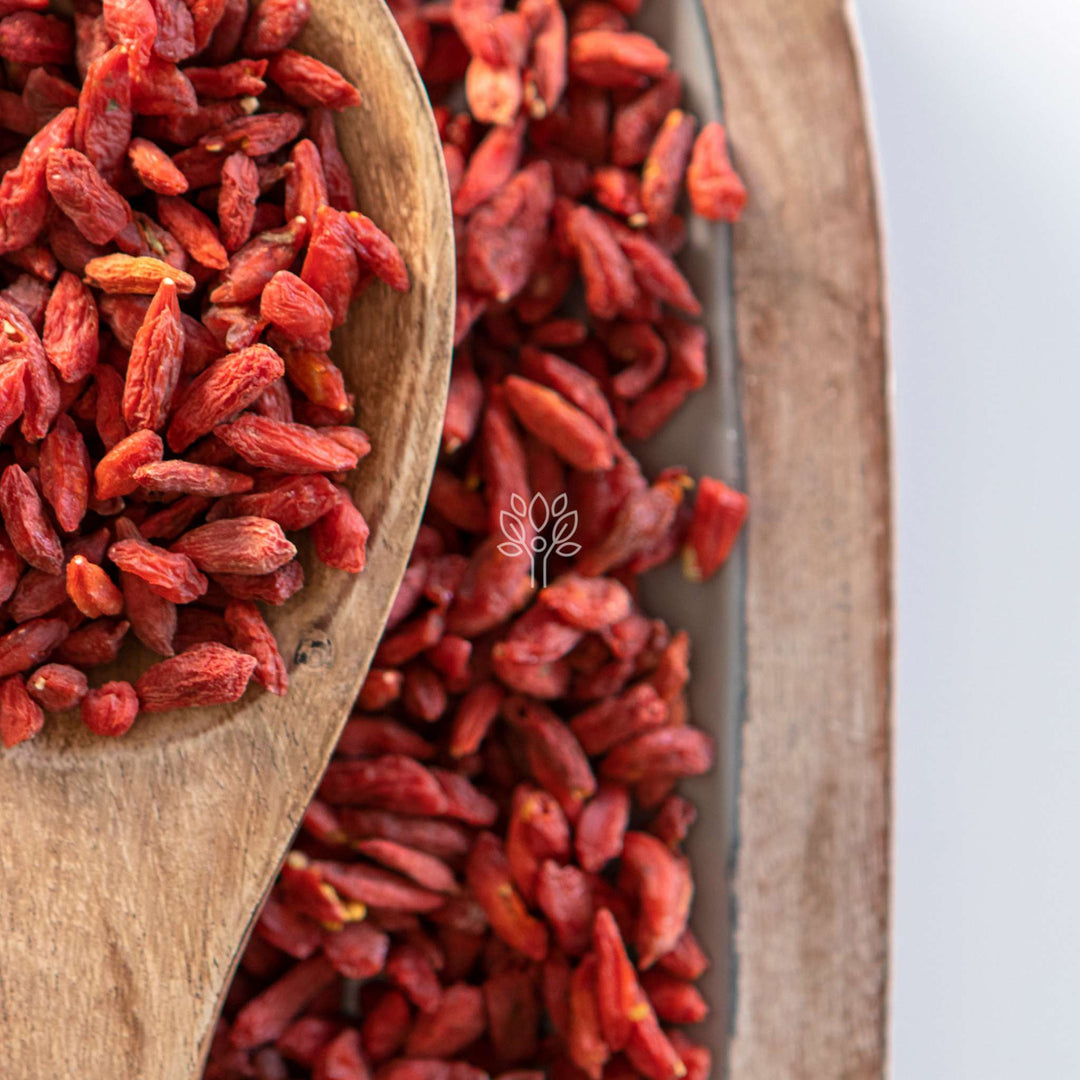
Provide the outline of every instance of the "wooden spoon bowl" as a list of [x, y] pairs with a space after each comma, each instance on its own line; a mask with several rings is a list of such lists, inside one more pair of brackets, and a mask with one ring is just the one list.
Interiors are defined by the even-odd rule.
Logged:
[[[302, 546], [307, 587], [269, 617], [290, 668], [291, 688], [284, 699], [253, 689], [236, 706], [143, 716], [128, 735], [116, 741], [91, 737], [75, 716], [50, 718], [40, 737], [0, 756], [0, 1074], [13, 1080], [194, 1080], [199, 1076], [221, 999], [254, 917], [335, 744], [374, 652], [420, 521], [438, 443], [452, 348], [454, 276], [452, 219], [440, 143], [422, 83], [382, 0], [318, 0], [299, 46], [335, 66], [362, 91], [363, 105], [338, 117], [338, 131], [365, 211], [395, 238], [409, 266], [413, 288], [403, 295], [376, 284], [354, 305], [347, 325], [335, 333], [334, 355], [357, 399], [357, 422], [371, 437], [374, 449], [348, 482], [371, 527], [367, 569], [359, 577], [326, 569]], [[154, 659], [132, 648], [117, 666], [121, 677], [133, 677]]]

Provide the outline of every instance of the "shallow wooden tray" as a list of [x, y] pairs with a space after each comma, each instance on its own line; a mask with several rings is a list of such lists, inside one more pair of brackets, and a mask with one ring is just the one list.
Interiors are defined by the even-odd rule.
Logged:
[[887, 1001], [892, 615], [889, 389], [882, 268], [874, 176], [857, 51], [843, 0], [705, 0], [737, 162], [753, 196], [748, 213], [734, 234], [734, 275], [748, 481], [751, 498], [746, 597], [747, 693], [738, 784], [738, 842], [734, 889], [733, 1028], [727, 1073], [736, 1080], [882, 1076], [885, 1062]]

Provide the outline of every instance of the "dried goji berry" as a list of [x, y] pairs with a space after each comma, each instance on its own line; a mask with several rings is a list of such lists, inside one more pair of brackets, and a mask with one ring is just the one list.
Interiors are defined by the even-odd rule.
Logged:
[[124, 437], [113, 446], [96, 465], [94, 475], [95, 482], [94, 493], [96, 499], [102, 501], [132, 493], [140, 486], [135, 477], [136, 471], [144, 465], [161, 460], [163, 453], [163, 445], [160, 437], [153, 431], [141, 430]]
[[704, 999], [691, 982], [680, 980], [661, 970], [653, 968], [642, 976], [641, 983], [658, 1018], [665, 1023], [682, 1024], [698, 1023], [705, 1019], [709, 1010]]
[[46, 712], [60, 712], [76, 707], [87, 693], [88, 685], [86, 675], [81, 671], [68, 665], [51, 663], [42, 666], [27, 678], [27, 689], [30, 695]]
[[[337, 975], [329, 961], [319, 954], [302, 962], [243, 1007], [230, 1030], [230, 1041], [235, 1047], [248, 1048], [263, 1045], [283, 1034], [289, 1023], [319, 992], [336, 981]], [[184, 658], [178, 657], [162, 663], [175, 664]]]
[[[190, 385], [173, 414], [168, 430], [169, 445], [175, 452], [183, 451], [199, 437], [210, 432], [222, 421], [250, 405], [268, 385], [284, 374], [284, 364], [274, 350], [264, 345], [253, 345], [216, 360]], [[287, 472], [301, 471], [293, 469], [282, 469]]]
[[369, 1060], [378, 1063], [392, 1057], [404, 1042], [409, 1030], [410, 1008], [408, 1000], [402, 992], [392, 987], [383, 993], [375, 1006], [366, 1012], [361, 1029], [361, 1040], [364, 1051]]
[[19, 249], [34, 240], [44, 225], [49, 203], [45, 177], [48, 155], [52, 150], [71, 147], [77, 110], [70, 108], [62, 111], [31, 138], [22, 151], [17, 165], [6, 170], [0, 180], [0, 254]]
[[132, 138], [127, 150], [127, 156], [139, 180], [150, 190], [163, 195], [176, 196], [186, 191], [188, 187], [187, 181], [168, 156], [154, 143], [142, 138]]
[[130, 431], [146, 430], [156, 431], [162, 428], [169, 413], [173, 396], [180, 374], [183, 349], [183, 335], [176, 284], [172, 278], [166, 276], [158, 287], [135, 338], [129, 358], [122, 402], [124, 418]]
[[[285, 350], [283, 357], [289, 382], [304, 394], [308, 401], [318, 408], [343, 413], [351, 407], [342, 372], [325, 353], [298, 344]], [[296, 292], [292, 299], [304, 295], [300, 302], [309, 311], [319, 311], [316, 302], [325, 309], [320, 298], [300, 280], [296, 279], [299, 285], [310, 292], [310, 296]], [[307, 318], [306, 322], [294, 322], [294, 332], [315, 331], [316, 318], [296, 312], [301, 320]], [[271, 308], [276, 308], [279, 319], [289, 319], [290, 315], [281, 310], [281, 297], [275, 297], [271, 302]], [[327, 431], [343, 445], [348, 445], [335, 434]], [[329, 312], [326, 310], [326, 326], [329, 327]], [[341, 431], [355, 431], [356, 429], [342, 427]]]
[[183, 71], [173, 63], [162, 59], [154, 55], [149, 58], [145, 65], [135, 68], [132, 73], [132, 105], [135, 112], [144, 116], [169, 116], [195, 112], [198, 106], [195, 91]]
[[462, 983], [447, 987], [442, 996], [437, 1011], [420, 1015], [405, 1043], [405, 1052], [411, 1057], [427, 1057], [450, 1058], [462, 1051], [482, 1035], [487, 1025], [483, 994], [479, 988]]
[[359, 1032], [354, 1028], [346, 1028], [318, 1052], [313, 1064], [312, 1080], [367, 1080], [368, 1076], [367, 1067], [362, 1055]]
[[370, 761], [334, 762], [329, 766], [320, 787], [321, 797], [331, 803], [374, 807], [404, 813], [413, 812], [442, 815], [447, 811], [447, 798], [438, 782], [426, 768], [409, 758], [401, 755], [383, 755]]
[[89, 619], [99, 618], [103, 615], [119, 615], [124, 607], [123, 595], [101, 567], [89, 561], [82, 555], [76, 555], [68, 563], [66, 569], [66, 581], [67, 593], [79, 611]]
[[70, 25], [54, 16], [28, 10], [21, 10], [0, 19], [0, 57], [13, 63], [31, 66], [48, 64], [63, 65], [70, 63], [73, 55], [73, 33]]
[[141, 709], [146, 712], [155, 712], [196, 705], [204, 706], [231, 703], [242, 696], [257, 663], [255, 658], [217, 643], [198, 645], [179, 655], [152, 665], [134, 682]]
[[323, 475], [288, 476], [269, 490], [245, 495], [238, 495], [228, 500], [221, 516], [252, 516], [268, 518], [277, 522], [285, 531], [296, 531], [309, 527], [333, 506], [337, 498], [335, 488]]
[[[276, 273], [265, 286], [260, 299], [260, 310], [263, 317], [299, 346], [324, 353], [329, 347], [332, 317], [329, 309], [318, 292], [300, 278], [288, 271], [283, 270]], [[344, 386], [340, 394], [344, 397]]]
[[[136, 635], [148, 648], [165, 657], [174, 655], [174, 640], [177, 628], [177, 612], [175, 603], [157, 593], [145, 576], [119, 568], [119, 579], [124, 601], [124, 610]], [[137, 528], [125, 518], [119, 518], [116, 525], [116, 533], [118, 541], [142, 539]]]
[[746, 190], [730, 161], [727, 149], [726, 130], [717, 121], [704, 126], [695, 143], [687, 175], [687, 188], [694, 211], [706, 219], [733, 222], [738, 220], [745, 206], [747, 198]]
[[266, 519], [248, 516], [220, 520], [200, 526], [186, 533], [173, 543], [171, 552], [186, 555], [201, 569], [210, 573], [268, 574], [291, 560], [296, 554], [296, 547], [287, 540], [278, 523]]
[[135, 690], [129, 682], [115, 681], [103, 684], [100, 688], [88, 691], [81, 704], [81, 716], [83, 722], [94, 734], [113, 737], [125, 734], [134, 723], [140, 704]]
[[268, 231], [258, 234], [231, 257], [223, 275], [222, 282], [210, 292], [210, 300], [216, 304], [239, 303], [256, 298], [277, 271], [288, 268], [293, 262], [307, 237], [308, 225], [305, 219], [298, 217], [281, 229]]
[[568, 63], [572, 77], [598, 86], [638, 88], [645, 85], [649, 79], [659, 77], [669, 68], [669, 57], [653, 40], [641, 34], [630, 32], [617, 32], [599, 29], [577, 33], [570, 39]]
[[570, 464], [585, 471], [609, 469], [615, 462], [608, 434], [587, 415], [556, 392], [535, 382], [512, 375], [504, 383], [508, 402], [523, 425], [551, 447], [556, 453]]
[[[133, 116], [131, 80], [127, 50], [119, 45], [113, 48], [108, 48], [89, 63], [79, 97], [78, 111], [74, 131], [74, 147], [83, 152], [106, 178], [113, 177], [124, 156], [131, 138]], [[133, 8], [142, 11], [140, 0], [133, 0]], [[111, 38], [106, 36], [105, 41], [111, 44]], [[151, 30], [149, 41], [154, 37]]]
[[637, 900], [638, 912], [634, 932], [634, 941], [640, 969], [645, 970], [652, 966], [658, 958], [670, 952], [685, 930], [693, 889], [689, 869], [686, 860], [676, 855], [659, 839], [647, 833], [630, 831], [626, 834], [621, 861], [621, 884], [624, 892]]
[[90, 491], [90, 458], [82, 435], [70, 417], [65, 414], [59, 417], [54, 427], [42, 442], [38, 465], [42, 494], [52, 507], [57, 521], [65, 532], [75, 532], [86, 513]]
[[309, 113], [309, 130], [311, 138], [318, 149], [326, 184], [327, 198], [330, 206], [339, 211], [349, 211], [358, 209], [353, 180], [339, 147], [332, 113], [327, 109], [315, 108]]
[[103, 7], [105, 26], [111, 38], [129, 49], [138, 64], [144, 65], [148, 62], [158, 29], [157, 18], [150, 0], [104, 0]]
[[381, 972], [385, 965], [389, 944], [389, 936], [365, 922], [351, 922], [324, 936], [323, 950], [337, 971], [344, 977], [354, 979], [369, 979]]
[[727, 559], [734, 545], [747, 514], [748, 501], [745, 495], [732, 489], [719, 480], [704, 476], [699, 482], [693, 517], [691, 521], [683, 554], [684, 573], [691, 581], [702, 581], [712, 576]]
[[91, 243], [102, 245], [113, 239], [131, 221], [131, 208], [125, 199], [105, 180], [87, 157], [75, 149], [57, 149], [51, 151], [47, 160], [46, 179], [49, 192], [57, 206], [68, 216]]
[[611, 1052], [602, 1035], [597, 1004], [597, 958], [591, 954], [585, 957], [574, 972], [571, 981], [569, 995], [569, 1029], [567, 1035], [567, 1053], [578, 1068], [594, 1080], [599, 1080], [604, 1074], [604, 1067], [610, 1057]]
[[11, 596], [20, 580], [25, 564], [15, 549], [5, 532], [0, 528], [0, 603], [6, 603]]
[[520, 292], [536, 267], [547, 240], [547, 222], [555, 199], [551, 168], [546, 162], [536, 162], [519, 171], [492, 200], [473, 213], [469, 220], [466, 240], [465, 261], [469, 284], [476, 290], [501, 302], [511, 299]]
[[7, 90], [0, 90], [0, 127], [8, 131], [27, 136], [34, 134], [39, 126], [37, 116], [29, 104], [19, 95]]
[[151, 0], [157, 23], [157, 31], [153, 46], [154, 55], [162, 59], [177, 63], [193, 55], [196, 48], [192, 14], [183, 0]]
[[8, 286], [0, 291], [0, 295], [6, 302], [22, 311], [34, 327], [41, 330], [50, 292], [47, 284], [31, 274], [21, 274]]
[[701, 306], [688, 282], [670, 257], [656, 244], [640, 232], [629, 229], [617, 223], [612, 224], [619, 246], [630, 263], [636, 283], [644, 293], [692, 316], [701, 314]]
[[57, 280], [46, 309], [42, 340], [46, 356], [65, 382], [75, 382], [92, 372], [98, 361], [98, 310], [90, 290], [72, 273], [64, 271]]
[[679, 778], [702, 774], [712, 766], [713, 748], [711, 739], [700, 730], [686, 727], [668, 728], [664, 727], [642, 734], [614, 748], [601, 763], [600, 772], [604, 778], [623, 783], [634, 783], [647, 777]]
[[45, 514], [37, 487], [18, 464], [10, 464], [0, 477], [0, 512], [10, 541], [21, 557], [32, 566], [49, 573], [58, 574], [62, 568], [63, 560], [59, 539]]
[[248, 601], [233, 600], [226, 607], [224, 616], [234, 647], [255, 657], [256, 664], [253, 674], [254, 678], [269, 691], [278, 695], [284, 695], [288, 687], [288, 674], [274, 637], [255, 605]]
[[219, 467], [176, 460], [154, 462], [141, 466], [135, 471], [134, 478], [140, 487], [148, 491], [194, 495], [210, 497], [220, 497], [250, 490], [254, 482], [251, 476]]
[[46, 281], [51, 281], [56, 277], [58, 270], [57, 261], [52, 251], [41, 243], [33, 243], [18, 251], [6, 253], [4, 257], [6, 261], [39, 277]]
[[205, 266], [215, 269], [224, 269], [228, 264], [228, 255], [216, 228], [209, 218], [187, 201], [171, 195], [160, 195], [156, 202], [158, 216], [195, 260]]
[[364, 568], [366, 561], [366, 545], [370, 530], [365, 519], [346, 490], [338, 487], [336, 504], [312, 525], [312, 535], [316, 551], [321, 561], [327, 565], [352, 573], [360, 573]]
[[[355, 467], [359, 458], [357, 453], [333, 437], [307, 425], [283, 422], [246, 412], [234, 422], [214, 426], [215, 435], [252, 465], [282, 473], [304, 474], [347, 470]], [[176, 414], [178, 420], [187, 408], [195, 391], [194, 385]], [[178, 427], [175, 420], [170, 432], [170, 446], [173, 432]]]
[[195, 281], [192, 276], [160, 259], [143, 256], [139, 257], [122, 254], [112, 254], [91, 259], [85, 266], [86, 281], [107, 293], [128, 293], [155, 294], [165, 279], [172, 279], [179, 295], [187, 295], [195, 289]]
[[301, 564], [295, 559], [270, 573], [253, 575], [249, 574], [225, 574], [217, 573], [212, 575], [214, 583], [221, 587], [227, 595], [240, 600], [255, 600], [274, 605], [283, 604], [300, 590], [304, 583], [304, 576]]
[[0, 740], [6, 748], [10, 748], [37, 735], [44, 725], [44, 714], [41, 707], [33, 700], [27, 691], [23, 678], [18, 675], [11, 675], [0, 682]]
[[70, 633], [56, 651], [55, 657], [62, 662], [82, 667], [90, 667], [113, 662], [117, 658], [124, 638], [131, 624], [126, 620], [110, 619], [97, 619], [83, 625]]
[[159, 258], [170, 265], [183, 272], [187, 270], [188, 262], [187, 254], [173, 235], [144, 213], [138, 211], [133, 213], [131, 222], [116, 235], [115, 242], [122, 252], [129, 255]]
[[198, 570], [194, 562], [184, 554], [165, 550], [134, 536], [116, 541], [108, 550], [109, 559], [122, 571], [143, 580], [152, 592], [164, 599], [177, 604], [189, 603], [207, 591], [208, 581]]
[[[192, 16], [194, 39], [196, 52], [201, 54], [215, 36], [217, 31], [222, 30], [225, 17], [231, 6], [226, 0], [189, 0], [188, 6]], [[236, 30], [236, 37], [228, 43], [227, 51], [231, 52], [239, 38], [240, 28], [243, 22], [243, 15], [241, 13]], [[242, 9], [246, 14], [246, 3]]]
[[522, 155], [525, 130], [525, 122], [523, 117], [509, 127], [494, 127], [472, 154], [460, 186], [454, 200], [455, 214], [467, 215], [496, 193], [514, 174], [519, 166]]
[[200, 96], [224, 99], [249, 95], [257, 97], [264, 91], [266, 85], [262, 77], [266, 71], [267, 63], [266, 59], [240, 59], [231, 63], [216, 67], [185, 67], [185, 73]]
[[567, 75], [567, 48], [568, 30], [566, 16], [560, 4], [553, 0], [540, 0], [532, 5], [530, 13], [537, 24], [533, 38], [529, 70], [524, 89], [525, 105], [532, 119], [541, 120], [556, 108], [566, 87]]
[[338, 326], [344, 322], [349, 303], [357, 287], [360, 271], [352, 231], [344, 214], [330, 206], [323, 206], [317, 211], [308, 248], [301, 270], [301, 278], [320, 295], [331, 312], [333, 325]]
[[271, 57], [267, 74], [291, 99], [304, 106], [311, 107], [323, 107], [336, 110], [358, 105], [360, 101], [359, 92], [334, 69], [311, 56], [289, 49], [283, 49]]
[[575, 828], [575, 850], [581, 866], [587, 871], [598, 872], [610, 861], [621, 855], [630, 813], [630, 795], [625, 787], [602, 783], [596, 794], [584, 807]]
[[140, 524], [140, 529], [145, 539], [174, 539], [187, 529], [190, 524], [210, 506], [211, 500], [202, 496], [192, 495], [177, 500], [162, 510], [143, 519]]
[[344, 897], [359, 903], [389, 911], [413, 913], [430, 912], [442, 906], [446, 899], [443, 895], [413, 884], [400, 875], [365, 864], [345, 864], [321, 863], [320, 869], [325, 880]]
[[713, 1075], [712, 1064], [712, 1055], [709, 1049], [703, 1045], [693, 1042], [678, 1030], [669, 1030], [667, 1034], [672, 1046], [685, 1068], [685, 1080], [706, 1080]]
[[530, 915], [512, 882], [502, 845], [492, 833], [481, 833], [476, 840], [467, 865], [467, 880], [471, 891], [483, 908], [496, 934], [510, 946], [534, 960], [541, 961], [547, 955], [548, 937], [545, 926]]
[[578, 258], [586, 290], [586, 302], [591, 312], [599, 319], [613, 319], [622, 311], [632, 308], [638, 297], [631, 266], [612, 233], [601, 217], [586, 207], [580, 206], [573, 210], [569, 220], [570, 240]]
[[520, 110], [524, 96], [522, 73], [518, 67], [495, 65], [477, 56], [469, 63], [465, 79], [466, 95], [470, 109], [478, 121], [495, 125], [505, 125], [510, 123]]
[[310, 8], [307, 0], [264, 0], [252, 13], [247, 22], [241, 44], [242, 51], [248, 55], [257, 56], [272, 55], [287, 46], [305, 26], [310, 14]]
[[373, 221], [357, 211], [350, 211], [344, 219], [350, 230], [350, 238], [362, 263], [383, 281], [399, 292], [408, 291], [409, 279], [405, 263], [396, 245]]
[[50, 655], [69, 635], [69, 627], [62, 618], [36, 618], [25, 622], [0, 637], [0, 677], [28, 670]]
[[253, 160], [241, 152], [235, 152], [226, 158], [222, 168], [220, 188], [218, 198], [218, 218], [223, 242], [227, 252], [237, 251], [250, 237], [259, 193], [258, 170]]
[[696, 123], [692, 117], [678, 109], [673, 109], [664, 120], [651, 147], [642, 171], [641, 190], [642, 205], [650, 225], [662, 225], [671, 215], [678, 196], [682, 188], [694, 141]]

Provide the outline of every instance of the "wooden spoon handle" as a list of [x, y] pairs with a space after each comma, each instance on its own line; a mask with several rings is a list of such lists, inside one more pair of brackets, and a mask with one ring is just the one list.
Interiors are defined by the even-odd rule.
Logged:
[[[272, 837], [287, 838], [294, 830], [314, 781], [305, 753], [293, 762], [240, 716], [203, 734], [203, 754], [181, 740], [163, 748], [152, 763], [114, 743], [105, 755], [72, 766], [59, 756], [43, 769], [40, 754], [9, 770], [0, 797], [0, 859], [3, 885], [0, 905], [0, 1045], [5, 1075], [27, 1080], [42, 1078], [193, 1080], [237, 949], [279, 854]], [[260, 796], [269, 774], [287, 774], [273, 805]]]

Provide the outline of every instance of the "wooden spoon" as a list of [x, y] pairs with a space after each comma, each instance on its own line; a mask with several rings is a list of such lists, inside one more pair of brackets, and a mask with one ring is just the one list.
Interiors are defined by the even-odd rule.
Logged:
[[[374, 449], [349, 482], [372, 528], [366, 572], [358, 576], [325, 569], [303, 550], [308, 587], [269, 617], [291, 669], [292, 686], [284, 700], [255, 689], [236, 706], [147, 716], [119, 741], [92, 738], [75, 716], [51, 717], [40, 737], [0, 756], [0, 1075], [18, 1080], [193, 1080], [199, 1076], [222, 996], [254, 917], [336, 742], [374, 651], [418, 527], [440, 435], [452, 343], [454, 288], [452, 221], [441, 149], [426, 95], [401, 36], [381, 0], [317, 0], [300, 47], [336, 66], [360, 89], [365, 103], [339, 117], [338, 130], [366, 212], [396, 239], [409, 265], [413, 289], [403, 296], [377, 284], [354, 306], [348, 325], [336, 333], [335, 355], [357, 397], [358, 423], [371, 435]], [[130, 677], [154, 659], [148, 654], [126, 658], [123, 669]]]

